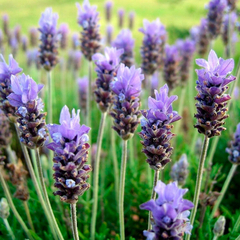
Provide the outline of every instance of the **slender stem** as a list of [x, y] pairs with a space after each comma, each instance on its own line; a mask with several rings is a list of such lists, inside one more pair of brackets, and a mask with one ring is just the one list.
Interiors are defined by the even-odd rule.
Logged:
[[11, 235], [12, 240], [15, 240], [16, 239], [13, 233], [11, 228], [7, 219], [3, 218], [4, 223], [6, 228], [9, 233], [10, 237]]
[[[206, 136], [205, 136], [203, 145], [200, 159], [197, 176], [195, 191], [193, 203], [194, 205], [194, 207], [191, 213], [190, 222], [190, 223], [193, 227], [194, 220], [196, 215], [198, 205], [200, 192], [201, 188], [202, 178], [204, 168], [204, 164], [206, 157], [209, 142], [209, 138]], [[190, 239], [190, 234], [188, 234], [186, 238], [188, 240]]]
[[32, 160], [34, 170], [38, 183], [40, 186], [41, 191], [42, 191], [40, 183], [40, 179], [38, 170], [37, 169], [37, 164], [36, 159], [35, 152], [32, 148], [30, 151], [30, 155]]
[[43, 191], [43, 195], [45, 199], [47, 208], [48, 208], [50, 216], [51, 216], [53, 223], [53, 225], [56, 231], [59, 238], [60, 239], [64, 240], [64, 239], [59, 228], [54, 215], [53, 212], [49, 199], [46, 188], [44, 181], [44, 179], [42, 169], [41, 163], [40, 159], [39, 150], [38, 148], [35, 148], [36, 158], [38, 171], [40, 179], [40, 183]]
[[26, 215], [27, 215], [28, 223], [31, 229], [35, 232], [34, 226], [32, 220], [29, 209], [28, 204], [28, 202], [27, 201], [23, 201], [23, 203]]
[[125, 236], [124, 219], [124, 198], [125, 180], [126, 169], [127, 155], [127, 140], [123, 140], [122, 156], [121, 169], [120, 181], [119, 196], [119, 214], [120, 232], [120, 238], [121, 240], [125, 240]]
[[217, 240], [218, 238], [219, 237], [215, 235], [213, 239], [213, 240]]
[[16, 164], [17, 163], [16, 158], [14, 155], [10, 145], [8, 145], [6, 149], [7, 154], [9, 159], [11, 163]]
[[235, 239], [236, 240], [240, 240], [240, 235]]
[[93, 193], [93, 207], [92, 211], [91, 228], [91, 239], [94, 240], [95, 238], [96, 223], [97, 213], [98, 202], [99, 176], [99, 167], [100, 157], [102, 142], [103, 134], [107, 112], [103, 112], [101, 116], [101, 121], [99, 126], [99, 130], [97, 142], [97, 149], [96, 158], [94, 164], [94, 169], [93, 184], [94, 188]]
[[211, 219], [213, 218], [216, 211], [221, 203], [222, 200], [225, 194], [231, 180], [234, 174], [237, 167], [237, 165], [233, 164], [232, 165], [232, 166], [222, 188], [220, 195], [217, 200], [217, 201], [214, 206], [214, 207], [210, 216], [210, 220]]
[[4, 191], [6, 198], [11, 209], [14, 214], [14, 215], [22, 227], [29, 239], [33, 240], [33, 239], [30, 233], [29, 234], [29, 230], [25, 224], [23, 220], [19, 214], [12, 200], [11, 195], [6, 184], [5, 180], [1, 171], [1, 167], [0, 170], [0, 181]]
[[[134, 167], [134, 157], [133, 146], [133, 142], [134, 138], [130, 138], [132, 139], [129, 139], [129, 154], [130, 160], [129, 158], [130, 162], [129, 160], [130, 166], [130, 167], [133, 171]], [[136, 172], [135, 170], [134, 172]]]
[[[152, 190], [151, 199], [154, 199], [155, 201], [156, 197], [155, 187], [157, 184], [157, 180], [158, 182], [160, 170], [155, 170], [154, 173], [154, 177], [153, 186]], [[148, 230], [151, 230], [152, 228], [151, 221], [152, 217], [152, 213], [153, 212], [149, 211], [148, 226]]]
[[74, 204], [70, 204], [71, 206], [71, 219], [72, 229], [74, 240], [79, 240], [78, 229], [77, 224], [76, 209], [76, 203]]
[[111, 146], [113, 162], [114, 172], [115, 189], [115, 193], [116, 201], [118, 204], [119, 194], [119, 170], [117, 157], [116, 152], [116, 147], [115, 132], [112, 128], [110, 131], [111, 131]]
[[48, 71], [47, 74], [48, 90], [48, 115], [47, 114], [48, 118], [48, 124], [51, 124], [52, 122], [52, 86], [51, 71]]
[[240, 224], [240, 216], [239, 216], [234, 226], [233, 231], [234, 232], [238, 231]]

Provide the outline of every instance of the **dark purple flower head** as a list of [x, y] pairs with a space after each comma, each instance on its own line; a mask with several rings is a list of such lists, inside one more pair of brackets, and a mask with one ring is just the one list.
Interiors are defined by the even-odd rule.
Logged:
[[120, 64], [120, 66], [117, 73], [116, 80], [117, 81], [112, 82], [111, 87], [112, 87], [112, 91], [118, 96], [120, 102], [121, 101], [128, 100], [128, 101], [132, 99], [132, 98], [139, 97], [141, 92], [141, 83], [144, 78], [144, 74], [141, 74], [141, 70], [140, 68], [136, 69], [134, 65], [130, 68], [129, 68], [123, 65], [125, 64]]
[[231, 99], [229, 95], [225, 93], [228, 88], [228, 84], [237, 78], [229, 74], [234, 68], [234, 59], [229, 59], [225, 60], [217, 57], [216, 53], [212, 50], [211, 50], [208, 57], [208, 61], [201, 59], [197, 59], [195, 63], [204, 69], [196, 70], [198, 77], [197, 84], [196, 88], [199, 94], [194, 98], [198, 101], [196, 104], [197, 110], [197, 114], [194, 116], [199, 120], [195, 126], [199, 132], [204, 134], [210, 138], [211, 137], [220, 135], [222, 130], [226, 129], [223, 127], [224, 121], [228, 116], [226, 114], [227, 110], [226, 105], [227, 105], [227, 101]]
[[54, 159], [53, 157], [54, 164], [53, 168], [55, 172], [53, 176], [54, 176], [55, 182], [54, 186], [59, 189], [55, 193], [54, 191], [54, 195], [59, 195], [62, 202], [63, 201], [72, 204], [78, 202], [78, 197], [84, 193], [90, 186], [86, 181], [89, 176], [88, 174], [91, 170], [91, 166], [85, 164], [87, 160], [88, 154], [89, 144], [87, 143], [89, 139], [88, 134], [90, 128], [84, 125], [79, 124], [80, 119], [79, 115], [80, 111], [79, 109], [76, 114], [75, 109], [73, 109], [71, 117], [68, 107], [64, 106], [61, 112], [60, 117], [60, 125], [54, 124], [48, 124], [48, 128], [51, 136], [54, 142], [48, 144], [47, 146], [50, 150], [54, 151]]
[[100, 110], [104, 112], [107, 111], [113, 100], [113, 95], [111, 91], [110, 85], [117, 73], [119, 67], [120, 61], [120, 57], [123, 52], [123, 49], [110, 48], [106, 47], [105, 50], [105, 55], [98, 53], [94, 54], [92, 58], [96, 65], [96, 69], [95, 69], [97, 73], [96, 85], [97, 89], [95, 91], [96, 101], [98, 104]]
[[1, 146], [0, 148], [5, 148], [10, 145], [12, 139], [12, 135], [10, 127], [10, 125], [9, 121], [4, 112], [0, 109], [0, 146]]
[[62, 49], [66, 49], [67, 45], [68, 35], [69, 31], [69, 27], [67, 23], [63, 23], [59, 26], [58, 33], [59, 33], [61, 37], [60, 38], [60, 45]]
[[53, 13], [52, 10], [52, 8], [46, 8], [45, 12], [43, 12], [39, 21], [39, 25], [40, 29], [39, 29], [41, 33], [46, 34], [46, 33], [51, 34], [53, 35], [57, 33], [57, 23], [58, 17], [59, 17], [57, 13]]
[[209, 9], [208, 16], [208, 30], [209, 38], [211, 39], [215, 39], [220, 33], [222, 26], [223, 17], [224, 11], [227, 5], [227, 1], [225, 0], [211, 0], [208, 6], [208, 11]]
[[138, 124], [140, 123], [139, 118], [141, 113], [139, 109], [140, 104], [139, 102], [139, 98], [141, 91], [141, 83], [144, 78], [144, 74], [141, 74], [141, 69], [136, 69], [134, 65], [130, 68], [123, 65], [125, 64], [120, 64], [115, 81], [111, 85], [112, 91], [114, 92], [115, 96], [111, 113], [110, 113], [114, 120], [114, 124], [113, 128], [119, 135], [123, 140], [127, 140], [132, 137], [136, 129]]
[[229, 155], [228, 160], [229, 158], [229, 160], [232, 164], [236, 164], [239, 165], [240, 163], [240, 122], [237, 126], [237, 129], [234, 135], [234, 139], [230, 142], [230, 147], [225, 149], [227, 150], [226, 151]]
[[8, 37], [10, 32], [9, 27], [9, 18], [8, 14], [4, 14], [2, 17], [3, 23], [3, 29], [5, 36], [7, 36]]
[[166, 83], [159, 91], [155, 90], [155, 98], [149, 97], [148, 102], [148, 110], [143, 110], [142, 114], [144, 118], [141, 119], [141, 126], [142, 130], [139, 134], [142, 139], [143, 151], [147, 157], [147, 162], [149, 163], [150, 167], [156, 170], [164, 168], [167, 163], [171, 161], [170, 157], [172, 153], [173, 148], [171, 146], [170, 141], [174, 135], [171, 131], [172, 126], [170, 125], [174, 122], [177, 121], [181, 118], [176, 111], [173, 111], [172, 105], [173, 101], [177, 100], [177, 96], [172, 96], [168, 97], [169, 88]]
[[188, 217], [190, 214], [189, 210], [193, 208], [194, 205], [191, 201], [183, 199], [183, 197], [188, 190], [179, 188], [178, 187], [176, 182], [170, 183], [167, 185], [160, 181], [158, 181], [155, 190], [158, 195], [156, 200], [151, 199], [151, 200], [139, 206], [141, 207], [139, 208], [151, 211], [153, 217], [152, 222], [153, 230], [149, 231], [144, 231], [144, 235], [150, 240], [159, 240], [170, 239], [179, 240], [183, 239], [184, 233], [190, 234], [192, 227], [190, 224]]
[[89, 27], [89, 25], [95, 25], [98, 21], [99, 20], [98, 17], [99, 13], [97, 11], [97, 6], [91, 6], [89, 2], [89, 0], [84, 0], [82, 7], [81, 7], [79, 3], [76, 3], [76, 5], [78, 9], [78, 23], [85, 29]]

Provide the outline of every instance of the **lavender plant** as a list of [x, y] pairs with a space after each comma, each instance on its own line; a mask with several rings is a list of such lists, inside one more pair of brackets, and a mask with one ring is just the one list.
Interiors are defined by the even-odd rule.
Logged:
[[189, 221], [188, 217], [190, 213], [189, 209], [192, 209], [194, 205], [191, 201], [183, 199], [183, 195], [189, 190], [178, 188], [176, 181], [167, 185], [160, 181], [159, 180], [154, 190], [158, 193], [158, 198], [155, 200], [152, 199], [149, 201], [140, 205], [140, 208], [147, 210], [152, 212], [153, 218], [151, 222], [154, 230], [148, 230], [143, 232], [144, 236], [149, 240], [157, 240], [170, 239], [179, 240], [183, 239], [184, 233], [190, 234], [192, 227]]
[[118, 25], [120, 29], [123, 28], [124, 21], [124, 17], [125, 13], [124, 8], [123, 10], [122, 8], [118, 10]]
[[105, 17], [107, 22], [110, 22], [112, 17], [112, 14], [113, 2], [109, 0], [107, 2], [106, 0], [105, 7]]
[[59, 27], [58, 33], [59, 33], [61, 37], [60, 40], [60, 45], [61, 49], [65, 50], [67, 47], [68, 43], [68, 39], [69, 27], [67, 23], [62, 23]]

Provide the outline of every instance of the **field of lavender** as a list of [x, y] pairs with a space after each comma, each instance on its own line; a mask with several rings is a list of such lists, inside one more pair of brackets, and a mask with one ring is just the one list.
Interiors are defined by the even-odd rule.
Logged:
[[239, 191], [240, 137], [240, 101], [238, 80], [240, 72], [240, 48], [239, 39], [240, 26], [238, 2], [233, 0], [194, 1], [190, 0], [108, 1], [85, 0], [78, 3], [67, 1], [11, 1], [2, 0], [0, 4], [0, 205], [0, 239], [21, 239], [128, 240], [200, 239], [240, 240], [240, 195]]

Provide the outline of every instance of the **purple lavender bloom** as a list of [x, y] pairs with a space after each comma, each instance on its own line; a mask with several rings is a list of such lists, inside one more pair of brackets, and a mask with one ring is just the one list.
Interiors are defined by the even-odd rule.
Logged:
[[110, 48], [106, 47], [105, 50], [105, 55], [103, 55], [99, 53], [94, 54], [92, 58], [96, 65], [96, 69], [95, 69], [97, 73], [96, 86], [97, 88], [94, 93], [95, 93], [96, 101], [98, 104], [99, 109], [103, 112], [106, 112], [109, 108], [113, 101], [113, 94], [112, 94], [110, 85], [117, 73], [120, 62], [120, 57], [123, 52], [123, 49]]
[[56, 65], [58, 61], [57, 54], [58, 54], [57, 47], [58, 36], [57, 33], [57, 26], [58, 14], [52, 12], [52, 8], [46, 8], [45, 12], [43, 13], [39, 21], [39, 30], [41, 33], [41, 41], [39, 59], [41, 64], [44, 68], [45, 70], [49, 71]]
[[177, 42], [177, 46], [179, 50], [181, 57], [182, 57], [180, 65], [180, 77], [182, 85], [185, 85], [187, 81], [189, 78], [189, 73], [192, 62], [193, 57], [195, 50], [195, 42], [191, 40], [187, 39], [185, 40], [178, 40]]
[[171, 146], [170, 141], [175, 135], [171, 131], [173, 122], [177, 121], [181, 118], [176, 111], [173, 111], [172, 104], [178, 97], [174, 95], [169, 97], [168, 96], [169, 89], [166, 83], [164, 86], [159, 89], [159, 93], [156, 89], [155, 92], [155, 98], [149, 97], [148, 102], [148, 110], [142, 110], [142, 114], [144, 117], [141, 121], [141, 126], [142, 130], [139, 134], [143, 141], [141, 142], [143, 146], [143, 151], [147, 157], [147, 161], [152, 169], [158, 170], [165, 167], [166, 164], [171, 161], [170, 157], [172, 153], [173, 148]]
[[141, 207], [139, 208], [151, 211], [153, 217], [152, 222], [153, 230], [149, 231], [144, 231], [144, 236], [146, 236], [148, 240], [162, 240], [167, 239], [182, 240], [185, 233], [190, 234], [192, 227], [190, 224], [188, 217], [190, 214], [189, 210], [193, 208], [194, 205], [191, 201], [183, 199], [183, 197], [188, 190], [189, 189], [182, 189], [178, 187], [176, 182], [170, 183], [167, 185], [160, 181], [158, 181], [155, 190], [158, 195], [156, 200], [151, 199], [151, 200], [139, 206]]
[[115, 97], [111, 113], [110, 113], [114, 120], [114, 124], [113, 128], [119, 135], [123, 140], [127, 140], [131, 138], [136, 130], [138, 124], [140, 123], [139, 118], [141, 114], [139, 108], [140, 104], [139, 101], [139, 97], [141, 93], [141, 83], [144, 78], [144, 74], [141, 74], [141, 69], [136, 69], [134, 65], [130, 68], [123, 65], [125, 64], [120, 64], [115, 81], [111, 83], [111, 87], [113, 92], [115, 93]]
[[71, 116], [68, 107], [64, 106], [62, 109], [60, 116], [60, 125], [54, 124], [48, 124], [48, 128], [51, 136], [54, 142], [48, 144], [47, 146], [50, 150], [54, 151], [54, 157], [53, 159], [54, 163], [53, 168], [55, 172], [53, 175], [55, 180], [54, 186], [59, 189], [55, 193], [54, 191], [54, 195], [59, 195], [61, 201], [73, 204], [78, 201], [78, 197], [82, 195], [90, 186], [86, 181], [89, 177], [88, 173], [91, 171], [91, 166], [86, 164], [88, 155], [88, 150], [90, 146], [87, 142], [89, 141], [88, 133], [90, 128], [84, 125], [79, 124], [80, 119], [79, 115], [80, 111], [79, 109], [76, 114], [74, 108], [72, 111], [72, 118]]
[[197, 111], [196, 117], [198, 121], [194, 127], [197, 128], [199, 133], [202, 133], [210, 138], [214, 136], [220, 135], [222, 130], [226, 129], [223, 127], [224, 121], [228, 116], [226, 107], [227, 103], [231, 98], [228, 94], [225, 94], [228, 88], [228, 84], [237, 78], [229, 74], [234, 68], [234, 59], [229, 59], [225, 60], [217, 57], [216, 53], [212, 50], [211, 50], [208, 57], [208, 61], [201, 59], [196, 60], [197, 65], [205, 69], [196, 70], [198, 77], [197, 84], [196, 88], [199, 94], [195, 98], [198, 102], [196, 103]]
[[142, 67], [144, 74], [151, 75], [155, 72], [157, 68], [161, 67], [163, 62], [162, 63], [164, 52], [164, 46], [166, 39], [166, 31], [164, 25], [162, 25], [159, 19], [156, 20], [152, 22], [147, 21], [149, 20], [144, 19], [143, 22], [144, 27], [139, 29], [139, 31], [143, 33], [144, 35], [143, 41], [141, 49], [142, 63]]
[[9, 18], [8, 14], [4, 14], [2, 17], [3, 23], [3, 29], [5, 36], [7, 36], [8, 37], [10, 32], [9, 27]]
[[118, 10], [118, 24], [119, 28], [123, 28], [124, 17], [125, 13], [124, 8], [123, 10], [122, 8]]
[[236, 8], [237, 0], [227, 0], [228, 8], [231, 10], [229, 11], [234, 11]]
[[80, 44], [78, 33], [73, 33], [72, 38], [72, 47], [74, 50], [79, 49], [77, 48], [81, 45]]
[[85, 77], [79, 78], [77, 80], [78, 85], [79, 101], [79, 105], [82, 111], [86, 111], [86, 107], [87, 95], [88, 79], [88, 78], [86, 75]]
[[134, 26], [135, 14], [134, 10], [133, 12], [132, 10], [129, 14], [129, 29], [132, 30]]
[[26, 52], [28, 47], [28, 40], [27, 36], [23, 35], [21, 39], [22, 49], [25, 53]]
[[4, 110], [3, 111], [9, 118], [14, 116], [15, 114], [16, 108], [10, 105], [9, 102], [7, 98], [12, 92], [11, 85], [11, 76], [14, 75], [15, 75], [22, 71], [18, 64], [14, 59], [12, 55], [9, 55], [9, 64], [6, 63], [3, 56], [0, 53], [0, 57], [2, 61], [0, 63], [0, 109]]
[[134, 52], [133, 54], [134, 44], [135, 40], [133, 39], [131, 31], [128, 29], [122, 29], [116, 38], [112, 43], [112, 46], [117, 48], [119, 49], [123, 48], [124, 52], [121, 56], [121, 62], [128, 67], [131, 67], [134, 63]]
[[109, 0], [105, 3], [105, 13], [106, 21], [109, 22], [110, 22], [112, 16], [112, 12], [113, 2]]
[[114, 29], [112, 25], [110, 24], [108, 24], [106, 28], [106, 40], [108, 41], [106, 41], [108, 45], [111, 45], [113, 32]]
[[4, 148], [5, 148], [10, 145], [12, 137], [11, 129], [10, 128], [10, 124], [8, 119], [2, 110], [0, 108], [0, 146]]
[[180, 60], [182, 60], [178, 50], [177, 46], [171, 46], [167, 45], [165, 48], [164, 67], [163, 71], [164, 73], [164, 79], [167, 84], [168, 84], [170, 91], [174, 89], [177, 85], [178, 86], [180, 75], [179, 77], [180, 65]]
[[38, 32], [37, 28], [33, 27], [32, 26], [29, 30], [30, 39], [30, 43], [31, 47], [36, 47], [38, 42]]
[[18, 41], [14, 35], [12, 35], [10, 39], [10, 43], [11, 51], [13, 56], [16, 57], [18, 49]]
[[99, 24], [98, 26], [99, 16], [98, 18], [99, 13], [97, 11], [97, 6], [91, 6], [88, 0], [84, 0], [82, 7], [82, 9], [78, 2], [76, 5], [78, 9], [78, 23], [82, 26], [83, 30], [81, 33], [81, 50], [85, 57], [90, 61], [92, 60], [92, 56], [100, 49], [100, 42], [101, 38], [99, 32]]
[[208, 11], [209, 9], [208, 16], [208, 31], [209, 37], [211, 40], [214, 39], [220, 34], [222, 25], [224, 11], [227, 5], [227, 4], [226, 0], [211, 0], [208, 6]]
[[16, 115], [18, 116], [17, 120], [19, 129], [20, 137], [20, 141], [28, 147], [30, 148], [34, 148], [43, 146], [46, 139], [48, 135], [45, 120], [46, 113], [42, 112], [44, 105], [41, 98], [38, 98], [38, 94], [43, 87], [43, 84], [38, 84], [30, 77], [23, 74], [19, 76], [11, 75], [11, 84], [13, 93], [11, 93], [8, 97], [9, 102], [12, 106], [17, 107]]
[[13, 34], [19, 44], [21, 41], [21, 26], [20, 25], [16, 25], [13, 31]]
[[240, 122], [237, 126], [237, 129], [234, 135], [234, 139], [230, 142], [230, 147], [225, 149], [227, 150], [226, 151], [229, 155], [228, 160], [229, 158], [229, 160], [232, 164], [236, 164], [239, 165], [240, 163]]
[[63, 23], [59, 26], [58, 33], [59, 33], [61, 37], [60, 38], [60, 45], [61, 49], [66, 49], [67, 47], [68, 39], [69, 27], [67, 23]]

